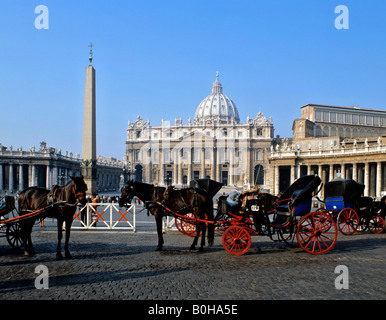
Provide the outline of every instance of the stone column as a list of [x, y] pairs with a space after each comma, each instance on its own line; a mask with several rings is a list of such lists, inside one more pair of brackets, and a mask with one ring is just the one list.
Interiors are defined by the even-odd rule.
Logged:
[[53, 179], [52, 184], [54, 185], [58, 184], [58, 173], [59, 169], [58, 167], [54, 167], [53, 170]]
[[357, 163], [353, 163], [353, 180], [357, 181]]
[[364, 180], [365, 188], [364, 192], [364, 196], [369, 196], [370, 183], [369, 164], [367, 161], [365, 164]]
[[178, 178], [178, 184], [181, 185], [182, 185], [183, 181], [182, 176], [182, 170], [183, 172], [182, 165], [182, 158], [181, 153], [183, 149], [179, 149], [177, 153], [178, 157], [177, 156], [178, 164], [178, 174], [177, 172]]
[[381, 162], [377, 162], [376, 177], [376, 198], [381, 199], [382, 183], [382, 164]]
[[36, 184], [35, 185], [35, 180], [36, 176], [35, 178], [36, 172], [35, 165], [31, 165], [31, 177], [30, 186], [35, 186]]
[[295, 179], [295, 167], [296, 166], [292, 165], [290, 167], [290, 185], [294, 183]]
[[234, 166], [233, 168], [234, 162], [234, 149], [232, 148], [228, 148], [230, 155], [229, 153], [230, 158], [229, 164], [230, 162], [228, 173], [229, 179], [228, 183], [229, 185], [233, 185], [234, 183]]
[[13, 163], [10, 163], [9, 166], [9, 190], [13, 190], [14, 188], [14, 184], [13, 169]]
[[329, 167], [329, 181], [332, 181], [334, 177], [334, 166], [330, 164]]
[[279, 194], [279, 167], [278, 165], [274, 167], [274, 194], [277, 195]]
[[173, 157], [174, 161], [173, 168], [173, 182], [172, 182], [175, 186], [178, 182], [178, 150], [173, 150]]
[[210, 161], [211, 171], [210, 170], [211, 174], [210, 173], [211, 179], [212, 179], [217, 181], [216, 176], [216, 172], [215, 155], [215, 148], [214, 148], [210, 151], [211, 157]]
[[46, 170], [46, 188], [49, 189], [51, 188], [51, 169], [50, 165], [47, 165]]
[[214, 156], [215, 162], [215, 180], [219, 182], [221, 182], [220, 173], [220, 161], [219, 148], [216, 147], [214, 150], [215, 150], [215, 158]]
[[192, 169], [193, 163], [192, 158], [193, 160], [193, 155], [192, 148], [189, 148], [188, 156], [187, 171], [187, 182], [188, 186], [189, 184], [192, 179]]
[[205, 148], [201, 148], [201, 178], [205, 178]]
[[19, 166], [19, 191], [25, 190], [24, 189], [24, 177], [23, 166], [21, 163]]

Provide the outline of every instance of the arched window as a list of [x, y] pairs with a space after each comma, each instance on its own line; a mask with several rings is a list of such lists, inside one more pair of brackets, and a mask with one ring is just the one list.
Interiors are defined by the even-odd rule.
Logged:
[[345, 131], [345, 138], [351, 138], [351, 129], [350, 128], [346, 128]]
[[317, 125], [315, 128], [315, 137], [321, 137], [322, 135], [322, 130], [321, 126]]
[[338, 133], [339, 137], [342, 137], [343, 139], [344, 135], [344, 131], [342, 127], [339, 127], [338, 129]]

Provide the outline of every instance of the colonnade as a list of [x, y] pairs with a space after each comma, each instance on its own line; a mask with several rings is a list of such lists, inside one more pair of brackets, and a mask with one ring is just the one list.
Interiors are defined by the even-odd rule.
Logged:
[[67, 183], [69, 176], [73, 175], [73, 170], [70, 168], [57, 166], [49, 164], [27, 164], [18, 162], [16, 163], [10, 162], [8, 163], [0, 163], [0, 190], [10, 191], [14, 192], [20, 191], [28, 187], [35, 186], [43, 187], [49, 189], [53, 185]]
[[386, 190], [386, 161], [375, 161], [345, 162], [330, 162], [324, 163], [320, 160], [318, 164], [311, 160], [308, 164], [303, 164], [294, 160], [293, 164], [279, 164], [274, 166], [274, 193], [278, 194], [283, 191], [299, 177], [310, 174], [317, 174], [320, 176], [323, 184], [336, 178], [348, 179], [352, 179], [365, 185], [364, 196], [369, 196], [375, 198], [380, 199]]

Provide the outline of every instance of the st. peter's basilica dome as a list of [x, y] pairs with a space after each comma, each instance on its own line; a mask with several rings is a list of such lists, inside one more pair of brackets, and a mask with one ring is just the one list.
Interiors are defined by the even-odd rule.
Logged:
[[232, 100], [227, 96], [223, 94], [222, 87], [217, 73], [216, 80], [213, 84], [212, 93], [202, 100], [202, 101], [197, 108], [195, 115], [194, 121], [196, 124], [211, 123], [216, 123], [220, 124], [229, 123], [239, 123], [240, 121], [239, 115], [236, 106]]

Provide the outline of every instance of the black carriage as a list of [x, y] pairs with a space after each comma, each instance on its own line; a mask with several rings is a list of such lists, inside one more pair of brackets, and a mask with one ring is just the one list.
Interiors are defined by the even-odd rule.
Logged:
[[[312, 202], [312, 198], [318, 191], [321, 181], [317, 175], [309, 175], [301, 177], [297, 180], [278, 198], [272, 203], [271, 195], [252, 191], [239, 199], [239, 205], [236, 210], [229, 209], [229, 206], [225, 204], [226, 199], [219, 205], [221, 211], [226, 208], [226, 214], [220, 213], [222, 218], [217, 221], [217, 223], [223, 231], [223, 245], [228, 252], [235, 255], [240, 255], [245, 253], [249, 250], [251, 243], [251, 235], [267, 235], [273, 240], [284, 241], [292, 246], [299, 245], [306, 251], [313, 254], [321, 254], [330, 250], [335, 244], [337, 237], [337, 230], [335, 222], [328, 214], [321, 212], [311, 212]], [[242, 207], [242, 211], [237, 209]]]
[[384, 220], [379, 214], [377, 209], [378, 209], [371, 197], [363, 197], [362, 195], [366, 185], [351, 179], [337, 179], [326, 183], [324, 190], [324, 200], [325, 208], [318, 209], [321, 212], [325, 212], [332, 216], [336, 222], [340, 232], [345, 235], [351, 235], [358, 230], [361, 231], [368, 229], [373, 233], [378, 233], [382, 232], [385, 226]]

